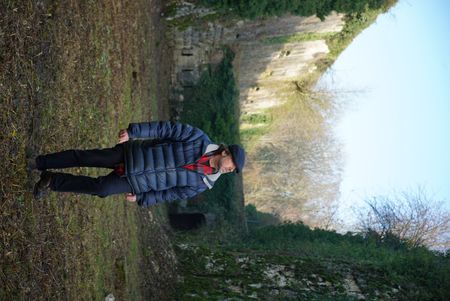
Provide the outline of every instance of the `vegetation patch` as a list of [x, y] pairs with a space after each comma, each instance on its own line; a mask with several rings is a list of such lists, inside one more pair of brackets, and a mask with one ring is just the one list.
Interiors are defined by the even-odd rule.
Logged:
[[210, 240], [209, 244], [194, 242], [184, 235], [177, 238], [176, 251], [179, 257], [184, 277], [179, 283], [178, 300], [212, 300], [216, 298], [235, 298], [266, 300], [359, 300], [363, 298], [370, 300], [447, 300], [449, 296], [450, 263], [448, 257], [422, 248], [407, 248], [400, 244], [385, 243], [375, 240], [371, 237], [352, 234], [342, 235], [333, 232], [321, 230], [313, 230], [302, 224], [285, 224], [260, 228], [242, 238], [224, 241], [218, 246], [216, 240]]
[[[238, 93], [232, 68], [232, 62], [234, 55], [231, 50], [225, 48], [225, 56], [223, 61], [216, 66], [208, 66], [206, 71], [204, 71], [197, 85], [191, 89], [191, 93], [186, 93], [186, 99], [184, 103], [183, 112], [181, 116], [181, 121], [197, 127], [203, 130], [216, 143], [224, 143], [228, 144], [239, 143], [240, 139], [239, 130], [239, 110]], [[205, 192], [195, 201], [190, 202], [191, 206], [195, 207], [204, 212], [213, 212], [217, 214], [219, 219], [237, 222], [242, 222], [243, 208], [236, 188], [236, 175], [222, 175], [215, 184], [213, 189]]]
[[[343, 28], [340, 32], [336, 33], [325, 38], [330, 51], [325, 59], [322, 60], [320, 64], [318, 64], [318, 72], [322, 73], [333, 63], [344, 49], [352, 42], [355, 37], [365, 29], [374, 23], [379, 14], [384, 12], [387, 10], [383, 7], [378, 9], [368, 9], [357, 13], [353, 13], [347, 14], [344, 18], [345, 24]], [[396, 3], [392, 3], [389, 5], [393, 5]]]
[[313, 32], [306, 32], [304, 33], [300, 33], [292, 34], [292, 35], [272, 37], [262, 40], [262, 43], [267, 45], [292, 43], [301, 42], [320, 40], [328, 39], [334, 36], [336, 34], [332, 32], [321, 33]]
[[366, 8], [387, 10], [395, 0], [360, 0], [356, 1], [352, 0], [323, 0], [319, 1], [285, 0], [272, 1], [268, 0], [250, 0], [246, 1], [236, 0], [200, 0], [199, 2], [204, 4], [213, 6], [224, 11], [232, 10], [238, 16], [252, 19], [262, 17], [279, 16], [288, 13], [303, 16], [310, 16], [315, 15], [323, 19], [333, 11], [341, 13], [356, 13], [364, 11]]

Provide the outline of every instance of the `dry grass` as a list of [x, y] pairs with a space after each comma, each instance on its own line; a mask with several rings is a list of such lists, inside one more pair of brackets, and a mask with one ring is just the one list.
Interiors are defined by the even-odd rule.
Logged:
[[[163, 27], [158, 22], [161, 2], [149, 0], [127, 2], [123, 1], [50, 2], [46, 1], [3, 1], [0, 5], [0, 140], [1, 166], [0, 173], [0, 299], [70, 299], [100, 299], [112, 291], [117, 299], [167, 298], [175, 269], [173, 253], [164, 228], [164, 208], [141, 211], [132, 204], [126, 204], [121, 196], [103, 199], [69, 194], [52, 194], [41, 202], [33, 202], [31, 189], [39, 174], [28, 174], [24, 166], [27, 156], [73, 148], [112, 147], [116, 142], [116, 133], [130, 122], [168, 117], [167, 104], [159, 100], [166, 99], [169, 72], [168, 51], [161, 36]], [[99, 171], [77, 168], [69, 171], [97, 175]]]

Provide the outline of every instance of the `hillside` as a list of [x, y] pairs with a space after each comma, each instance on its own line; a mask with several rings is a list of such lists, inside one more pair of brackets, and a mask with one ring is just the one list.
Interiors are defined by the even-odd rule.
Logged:
[[[265, 38], [248, 47], [242, 56], [243, 67], [239, 77], [241, 101], [241, 137], [249, 152], [249, 164], [244, 174], [245, 199], [247, 203], [255, 205], [258, 210], [275, 214], [283, 220], [302, 221], [309, 225], [325, 228], [330, 227], [338, 198], [342, 165], [341, 147], [333, 134], [333, 122], [339, 115], [341, 105], [336, 103], [331, 92], [314, 90], [316, 81], [359, 32], [374, 22], [381, 10], [368, 10], [362, 13], [343, 15], [330, 15], [320, 26], [297, 32], [275, 37]], [[266, 60], [258, 60], [265, 51]], [[248, 73], [256, 69], [257, 76]]]
[[302, 224], [285, 224], [257, 229], [242, 239], [219, 239], [205, 232], [199, 233], [204, 237], [199, 241], [197, 237], [184, 234], [175, 248], [180, 260], [183, 278], [179, 280], [178, 300], [238, 300], [422, 300], [444, 301], [450, 299], [450, 257], [421, 248], [410, 249], [395, 238], [381, 240], [375, 235], [360, 236], [350, 233], [343, 235], [318, 229], [313, 230]]

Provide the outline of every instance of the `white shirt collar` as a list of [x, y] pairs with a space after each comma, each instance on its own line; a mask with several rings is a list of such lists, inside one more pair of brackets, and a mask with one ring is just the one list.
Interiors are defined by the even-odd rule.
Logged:
[[219, 145], [215, 144], [209, 144], [206, 148], [205, 152], [204, 154], [214, 151], [218, 149], [219, 149]]

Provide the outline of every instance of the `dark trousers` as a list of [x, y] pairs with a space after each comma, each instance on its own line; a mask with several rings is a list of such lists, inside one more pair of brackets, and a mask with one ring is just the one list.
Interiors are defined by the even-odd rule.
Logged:
[[[41, 155], [36, 158], [36, 165], [39, 170], [43, 170], [55, 168], [84, 167], [100, 167], [112, 169], [118, 164], [124, 162], [124, 148], [123, 144], [118, 144], [112, 148], [85, 150], [68, 150], [51, 154]], [[65, 192], [71, 192], [89, 194], [104, 197], [112, 194], [127, 193], [131, 193], [132, 189], [126, 178], [119, 176], [113, 171], [107, 175], [95, 178], [84, 176], [77, 176], [66, 173], [53, 173], [50, 185], [51, 190]]]

